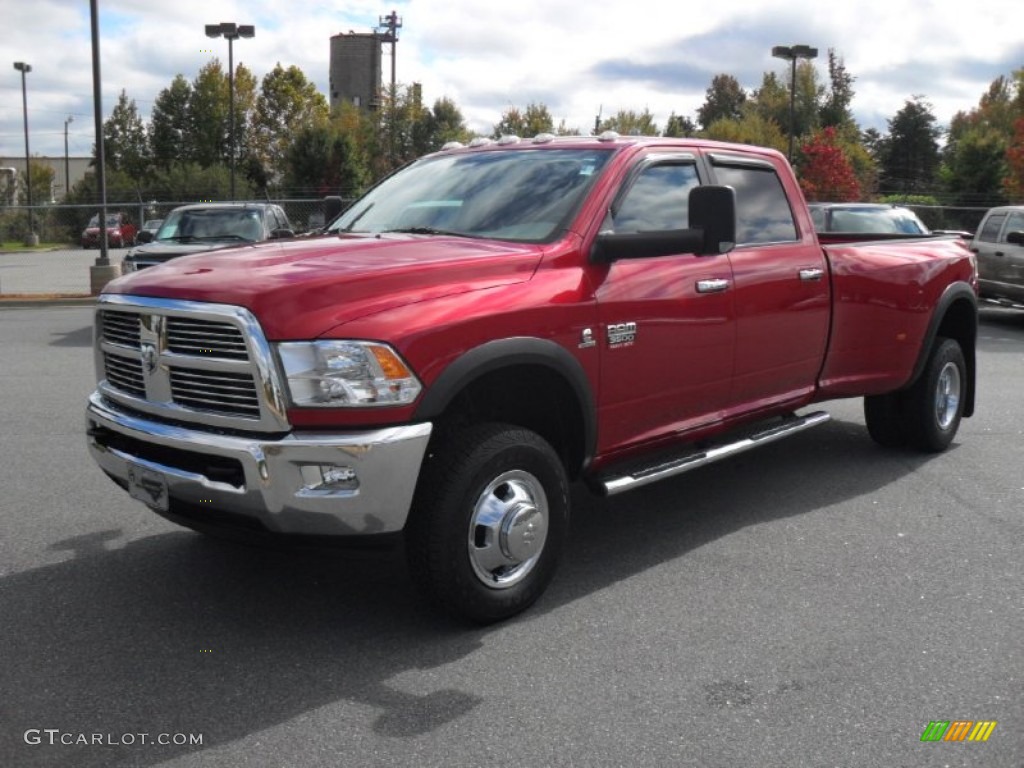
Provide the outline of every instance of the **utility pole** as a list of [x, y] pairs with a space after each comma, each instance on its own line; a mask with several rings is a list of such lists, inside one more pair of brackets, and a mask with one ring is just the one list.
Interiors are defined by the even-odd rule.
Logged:
[[396, 46], [398, 39], [397, 32], [402, 26], [402, 21], [394, 9], [389, 16], [380, 16], [378, 28], [386, 31], [381, 36], [381, 40], [391, 44], [391, 55], [390, 116], [386, 116], [390, 123], [388, 130], [389, 153], [392, 166], [396, 165], [395, 139], [397, 116], [396, 65]]
[[379, 28], [388, 30], [382, 35], [382, 41], [391, 43], [391, 85], [392, 97], [394, 97], [396, 82], [396, 46], [398, 39], [397, 32], [402, 26], [402, 19], [397, 16], [397, 12], [393, 10], [390, 15], [379, 17]]

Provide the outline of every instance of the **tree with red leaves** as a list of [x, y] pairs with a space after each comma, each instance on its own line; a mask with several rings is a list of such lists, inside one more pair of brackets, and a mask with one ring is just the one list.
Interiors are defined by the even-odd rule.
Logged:
[[807, 201], [824, 201], [843, 202], [860, 200], [861, 190], [852, 166], [837, 138], [837, 133], [835, 127], [829, 126], [815, 133], [810, 141], [802, 146], [803, 159], [799, 174], [799, 183]]
[[1003, 186], [1008, 198], [1012, 201], [1017, 202], [1024, 201], [1024, 116], [1016, 120], [1014, 124], [1014, 133], [1012, 141], [1006, 152], [1006, 162], [1008, 173], [1004, 179]]

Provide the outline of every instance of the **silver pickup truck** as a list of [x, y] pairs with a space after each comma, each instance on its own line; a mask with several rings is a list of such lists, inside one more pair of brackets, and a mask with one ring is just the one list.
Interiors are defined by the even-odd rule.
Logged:
[[980, 297], [1008, 306], [1024, 306], [1024, 205], [991, 208], [986, 214], [969, 248], [977, 255]]

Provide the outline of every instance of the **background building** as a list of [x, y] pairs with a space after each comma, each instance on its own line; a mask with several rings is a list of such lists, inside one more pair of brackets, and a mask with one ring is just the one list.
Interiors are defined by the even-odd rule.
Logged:
[[[67, 193], [65, 182], [65, 160], [64, 156], [54, 157], [33, 155], [31, 159], [34, 163], [44, 164], [53, 170], [53, 183], [51, 189], [37, 190], [33, 187], [33, 201], [40, 204], [47, 202], [53, 203], [63, 201]], [[85, 177], [86, 173], [92, 171], [93, 158], [89, 156], [70, 156], [67, 163], [71, 188]], [[14, 175], [0, 170], [0, 202], [9, 205], [13, 204], [15, 197], [15, 189], [10, 185]], [[19, 176], [25, 172], [25, 156], [21, 155], [16, 157], [0, 157], [0, 168], [13, 168]]]

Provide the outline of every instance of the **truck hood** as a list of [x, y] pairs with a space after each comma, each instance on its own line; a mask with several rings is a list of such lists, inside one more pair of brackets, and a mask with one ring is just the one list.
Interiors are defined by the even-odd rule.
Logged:
[[452, 237], [397, 234], [331, 236], [283, 241], [275, 241], [183, 257], [118, 278], [106, 286], [105, 293], [231, 304], [244, 307], [255, 313], [270, 340], [307, 339], [324, 335], [336, 326], [370, 314], [454, 294], [528, 281], [544, 253], [542, 246]]

